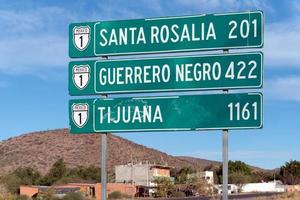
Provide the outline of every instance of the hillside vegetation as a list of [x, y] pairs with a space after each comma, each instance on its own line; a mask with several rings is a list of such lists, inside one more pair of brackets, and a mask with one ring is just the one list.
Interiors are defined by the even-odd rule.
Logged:
[[[70, 168], [81, 166], [85, 166], [87, 167], [92, 165], [96, 166], [100, 166], [100, 156], [101, 134], [84, 134], [78, 135], [70, 134], [68, 129], [59, 129], [57, 130], [44, 131], [26, 134], [0, 142], [0, 174], [7, 173], [13, 171], [19, 167], [32, 167], [39, 170], [43, 174], [47, 173], [50, 168], [58, 159], [62, 158]], [[176, 157], [132, 142], [117, 136], [109, 134], [108, 139], [108, 167], [110, 171], [113, 171], [113, 166], [121, 164], [126, 164], [130, 162], [143, 162], [148, 161], [152, 163], [163, 164], [167, 164], [172, 167], [179, 169], [183, 167], [189, 167], [200, 170], [209, 165], [220, 166], [219, 162], [205, 160], [199, 159], [195, 160], [182, 157]]]

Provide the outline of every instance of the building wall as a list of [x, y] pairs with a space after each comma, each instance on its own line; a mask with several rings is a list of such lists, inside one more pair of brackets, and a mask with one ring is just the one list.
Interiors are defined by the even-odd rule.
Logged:
[[245, 192], [283, 192], [285, 191], [285, 187], [283, 185], [276, 182], [267, 182], [265, 183], [252, 183], [246, 184], [242, 186], [242, 191]]
[[170, 170], [169, 169], [157, 168], [153, 168], [153, 176], [168, 177], [170, 177]]
[[133, 174], [134, 180], [133, 178], [133, 183], [140, 185], [148, 185], [150, 180], [148, 179], [150, 179], [149, 174], [150, 176], [149, 171], [149, 165], [147, 164], [142, 164], [138, 165], [133, 165]]
[[96, 194], [96, 184], [92, 184], [76, 183], [67, 184], [70, 186], [78, 187], [80, 188], [80, 192], [84, 194], [87, 197], [94, 197]]
[[132, 169], [131, 165], [117, 165], [119, 166], [115, 166], [115, 174], [116, 182], [119, 183], [127, 182], [131, 182], [133, 178], [132, 175]]
[[149, 169], [149, 165], [147, 164], [138, 164], [134, 165], [120, 165], [115, 167], [116, 184], [117, 183], [125, 183], [123, 182], [129, 183], [133, 183], [139, 185], [147, 185], [148, 182], [150, 178]]
[[[92, 184], [76, 183], [73, 183], [62, 186], [57, 186], [57, 188], [80, 188], [80, 190], [84, 195], [90, 197], [94, 197], [89, 195], [92, 187], [95, 191], [95, 200], [101, 200], [101, 183]], [[137, 188], [136, 185], [131, 184], [115, 183], [108, 183], [107, 186], [107, 194], [109, 194], [115, 191], [118, 191], [129, 196], [133, 196], [134, 197], [137, 192]], [[21, 195], [25, 195], [29, 197], [33, 197], [34, 196], [40, 192], [39, 187], [43, 187], [41, 186], [20, 186], [20, 193]]]
[[[115, 183], [108, 183], [107, 186], [107, 194], [109, 194], [113, 192], [118, 191], [124, 194], [134, 197], [137, 192], [137, 188], [136, 186], [131, 184]], [[96, 196], [95, 194], [95, 199], [97, 200], [101, 200], [101, 183], [97, 183], [95, 186]]]
[[204, 178], [207, 182], [209, 184], [214, 184], [214, 178], [213, 171], [204, 171]]
[[32, 197], [38, 193], [39, 189], [37, 187], [31, 186], [20, 186], [20, 195], [25, 195], [29, 197]]
[[116, 184], [117, 183], [132, 183], [137, 185], [150, 186], [152, 181], [157, 177], [170, 177], [170, 169], [161, 167], [152, 166], [148, 164], [135, 164], [133, 165], [120, 165], [115, 167]]

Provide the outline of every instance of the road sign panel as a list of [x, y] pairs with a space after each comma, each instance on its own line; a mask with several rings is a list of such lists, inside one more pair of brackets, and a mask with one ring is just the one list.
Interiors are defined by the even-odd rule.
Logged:
[[114, 60], [88, 61], [74, 61], [69, 63], [69, 91], [70, 95], [88, 95], [117, 93], [148, 92], [180, 91], [193, 90], [225, 89], [260, 88], [262, 85], [262, 65], [263, 57], [262, 53], [244, 53], [240, 54], [231, 54], [200, 56], [192, 56], [161, 58]]
[[247, 12], [203, 15], [193, 16], [173, 17], [129, 20], [113, 21], [78, 23], [69, 24], [69, 56], [73, 58], [131, 54], [173, 52], [218, 49], [263, 47], [263, 13], [259, 11]]
[[258, 128], [262, 128], [262, 95], [259, 93], [242, 93], [240, 94], [221, 94], [199, 95], [186, 96], [160, 97], [128, 98], [108, 99], [94, 99], [70, 100], [69, 105], [70, 121], [71, 133], [116, 132], [139, 131], [183, 131], [209, 129], [237, 129]]

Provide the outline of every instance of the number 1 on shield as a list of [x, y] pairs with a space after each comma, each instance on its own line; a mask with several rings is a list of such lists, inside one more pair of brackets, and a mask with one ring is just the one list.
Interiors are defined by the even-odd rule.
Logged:
[[79, 115], [79, 123], [81, 126], [82, 122], [82, 114], [81, 113], [77, 114]]
[[82, 79], [82, 75], [79, 76], [80, 80], [80, 86], [84, 85], [83, 84]]
[[80, 44], [82, 48], [83, 45], [83, 36], [80, 36]]

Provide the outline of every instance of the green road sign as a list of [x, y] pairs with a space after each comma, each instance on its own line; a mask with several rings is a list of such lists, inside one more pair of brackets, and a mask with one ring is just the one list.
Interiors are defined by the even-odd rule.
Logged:
[[69, 91], [70, 95], [88, 95], [117, 93], [148, 92], [180, 91], [193, 90], [224, 89], [258, 88], [262, 86], [262, 65], [263, 57], [262, 53], [243, 53], [241, 54], [230, 54], [203, 56], [190, 56], [180, 57], [158, 58], [118, 60], [84, 61], [74, 61], [69, 63]]
[[127, 98], [109, 99], [78, 99], [69, 101], [69, 113], [71, 133], [91, 133], [141, 131], [184, 131], [210, 129], [237, 129], [262, 128], [262, 94], [258, 93], [242, 94], [218, 94], [202, 95], [184, 96], [162, 97]]
[[247, 12], [203, 15], [193, 16], [173, 17], [129, 20], [113, 21], [78, 23], [69, 24], [69, 56], [73, 58], [131, 54], [173, 52], [218, 49], [263, 47], [263, 13], [259, 11]]

